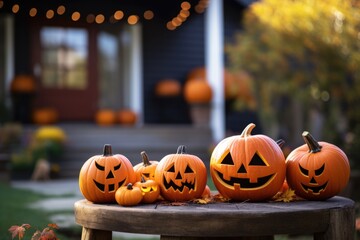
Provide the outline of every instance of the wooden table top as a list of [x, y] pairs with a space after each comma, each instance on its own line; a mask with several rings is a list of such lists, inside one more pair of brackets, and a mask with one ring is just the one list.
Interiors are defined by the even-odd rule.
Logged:
[[148, 234], [175, 236], [212, 236], [216, 237], [221, 236], [225, 237], [230, 236], [252, 236], [260, 233], [263, 235], [288, 234], [302, 234], [326, 231], [329, 226], [331, 212], [342, 210], [352, 212], [354, 209], [354, 201], [345, 198], [337, 196], [324, 201], [307, 201], [305, 200], [286, 203], [280, 202], [263, 202], [259, 203], [239, 202], [220, 202], [205, 204], [189, 203], [179, 206], [174, 206], [161, 202], [154, 204], [142, 204], [132, 207], [125, 207], [115, 204], [94, 204], [86, 200], [81, 200], [75, 203], [75, 218], [76, 222], [86, 228], [113, 231]]

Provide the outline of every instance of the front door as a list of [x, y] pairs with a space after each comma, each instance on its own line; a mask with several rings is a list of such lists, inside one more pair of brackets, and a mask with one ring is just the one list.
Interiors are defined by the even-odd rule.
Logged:
[[32, 55], [33, 57], [33, 70], [38, 82], [38, 89], [35, 100], [35, 108], [48, 107], [55, 109], [58, 113], [60, 121], [92, 121], [97, 108], [98, 100], [98, 78], [96, 56], [97, 52], [96, 41], [96, 30], [87, 28], [55, 26], [34, 26], [33, 31]]

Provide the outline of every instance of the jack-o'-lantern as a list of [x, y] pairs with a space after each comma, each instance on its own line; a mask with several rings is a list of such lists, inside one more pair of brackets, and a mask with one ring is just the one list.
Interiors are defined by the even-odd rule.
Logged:
[[283, 184], [285, 177], [285, 158], [278, 144], [272, 139], [265, 135], [251, 135], [251, 131], [256, 126], [251, 122], [243, 131], [241, 135], [232, 136], [224, 139], [215, 147], [212, 153], [210, 163], [210, 172], [216, 188], [224, 197], [234, 200], [248, 201], [260, 201], [269, 199], [277, 193]]
[[103, 155], [95, 155], [88, 159], [81, 168], [79, 176], [79, 187], [81, 192], [86, 199], [95, 203], [107, 203], [115, 201], [115, 191], [122, 186], [125, 186], [129, 183], [135, 183], [135, 174], [131, 163], [124, 155], [118, 154], [113, 155], [111, 145], [106, 143], [104, 146]]
[[141, 191], [143, 196], [142, 201], [144, 203], [152, 203], [156, 201], [159, 198], [160, 194], [160, 187], [159, 187], [157, 182], [153, 180], [149, 179], [146, 180], [143, 176], [141, 180], [136, 182], [134, 186], [135, 186], [139, 187]]
[[134, 170], [136, 177], [136, 181], [141, 181], [142, 177], [146, 180], [149, 179], [154, 180], [155, 178], [154, 176], [156, 168], [158, 164], [158, 161], [150, 161], [145, 151], [142, 151], [140, 154], [142, 158], [142, 163], [140, 163], [134, 166]]
[[286, 160], [286, 177], [288, 185], [295, 191], [296, 195], [309, 200], [325, 200], [341, 192], [347, 185], [350, 175], [350, 165], [347, 156], [341, 149], [334, 145], [326, 142], [317, 142], [309, 132], [305, 131], [302, 135], [306, 144], [303, 145], [293, 150], [288, 156]]
[[161, 191], [161, 196], [165, 199], [171, 201], [187, 201], [192, 199], [201, 197], [206, 185], [207, 179], [207, 171], [205, 165], [201, 159], [195, 155], [185, 153], [185, 146], [179, 146], [176, 154], [168, 154], [160, 160], [155, 172], [155, 181], [159, 184]]

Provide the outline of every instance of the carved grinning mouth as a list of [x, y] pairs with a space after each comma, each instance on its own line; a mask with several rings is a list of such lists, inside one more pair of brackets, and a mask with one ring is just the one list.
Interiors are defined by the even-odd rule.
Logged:
[[235, 186], [236, 184], [240, 185], [240, 188], [245, 189], [252, 190], [261, 187], [265, 185], [272, 180], [275, 175], [276, 174], [271, 174], [263, 177], [259, 177], [257, 182], [250, 182], [250, 179], [248, 178], [243, 178], [231, 177], [230, 180], [228, 180], [224, 179], [223, 174], [218, 171], [216, 171], [220, 179], [226, 184], [231, 186]]
[[320, 186], [308, 186], [301, 183], [303, 189], [307, 192], [312, 191], [312, 193], [316, 195], [320, 194], [320, 192], [325, 190], [326, 187], [328, 182], [326, 182], [326, 183]]
[[[95, 179], [93, 180], [96, 186], [100, 191], [104, 192], [105, 190], [105, 184], [102, 184], [98, 182]], [[114, 192], [117, 188], [115, 190], [115, 184], [108, 184], [108, 192]], [[118, 188], [120, 188], [124, 183], [126, 179], [125, 177], [125, 179], [119, 182], [118, 183]]]
[[176, 191], [184, 192], [183, 191], [184, 187], [186, 187], [190, 190], [195, 190], [195, 180], [194, 183], [189, 182], [185, 181], [186, 182], [181, 182], [181, 186], [176, 185], [171, 179], [168, 183], [166, 180], [165, 176], [163, 176], [163, 180], [165, 188], [168, 189], [172, 188]]

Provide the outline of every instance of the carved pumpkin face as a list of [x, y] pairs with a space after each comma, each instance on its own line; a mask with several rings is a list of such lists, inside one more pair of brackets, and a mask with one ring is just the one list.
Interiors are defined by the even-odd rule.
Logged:
[[350, 175], [350, 168], [348, 160], [344, 152], [337, 147], [329, 143], [323, 142], [316, 142], [314, 138], [308, 132], [304, 132], [303, 135], [306, 144], [295, 149], [289, 154], [286, 160], [287, 176], [287, 181], [290, 187], [295, 190], [295, 193], [299, 196], [311, 200], [323, 200], [336, 195], [346, 186]]
[[104, 155], [97, 155], [92, 157], [85, 162], [80, 171], [79, 180], [79, 186], [84, 197], [90, 201], [97, 203], [114, 202], [115, 200], [115, 193], [117, 189], [131, 182], [135, 182], [135, 175], [131, 163], [125, 156], [118, 154], [112, 155], [110, 145], [104, 145]]
[[270, 138], [264, 135], [257, 135], [251, 136], [250, 132], [256, 126], [250, 123], [241, 135], [226, 138], [219, 143], [213, 151], [210, 163], [210, 172], [214, 183], [219, 192], [224, 196], [231, 199], [245, 201], [245, 200], [258, 201], [269, 199], [277, 193], [281, 187], [285, 178], [285, 158], [280, 148], [276, 142]]
[[151, 203], [155, 202], [158, 198], [160, 194], [160, 188], [155, 180], [147, 180], [143, 178], [142, 177], [141, 181], [136, 182], [135, 185], [135, 186], [139, 187], [143, 195], [142, 203]]
[[207, 178], [207, 173], [205, 165], [199, 157], [189, 154], [185, 154], [185, 146], [180, 146], [176, 154], [170, 154], [161, 159], [155, 171], [155, 180], [159, 185], [161, 189], [161, 194], [166, 200], [175, 201], [187, 201], [195, 198], [199, 198], [205, 189]]
[[141, 181], [142, 177], [143, 178], [146, 180], [151, 179], [149, 180], [154, 180], [155, 178], [155, 176], [154, 176], [156, 168], [158, 164], [158, 161], [150, 161], [145, 151], [144, 150], [141, 154], [142, 160], [143, 162], [138, 164], [134, 166], [134, 171], [136, 175], [136, 181]]

